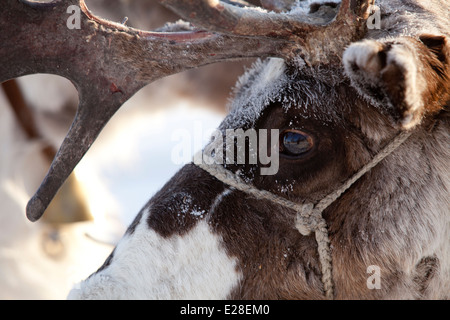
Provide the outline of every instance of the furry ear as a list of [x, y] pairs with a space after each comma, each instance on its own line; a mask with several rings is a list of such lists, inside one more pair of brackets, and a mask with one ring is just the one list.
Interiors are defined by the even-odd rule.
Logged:
[[421, 122], [424, 117], [435, 114], [445, 107], [450, 98], [450, 51], [448, 39], [443, 36], [423, 35], [418, 39], [403, 37], [392, 40], [381, 41], [367, 40], [352, 44], [346, 51], [343, 58], [345, 70], [357, 90], [373, 104], [379, 107], [390, 116], [396, 126], [406, 129], [412, 128]]
[[450, 50], [446, 36], [439, 36], [426, 34], [422, 34], [419, 38], [422, 43], [431, 51], [442, 64], [447, 65], [449, 64], [450, 56]]

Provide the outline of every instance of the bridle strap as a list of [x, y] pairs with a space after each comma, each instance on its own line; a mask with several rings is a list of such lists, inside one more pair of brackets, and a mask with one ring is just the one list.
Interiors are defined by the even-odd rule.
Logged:
[[[222, 182], [238, 190], [246, 193], [258, 199], [264, 199], [293, 210], [297, 212], [295, 226], [302, 235], [308, 235], [314, 231], [318, 249], [319, 259], [321, 264], [322, 278], [325, 296], [329, 299], [334, 299], [334, 287], [332, 275], [332, 259], [327, 224], [321, 213], [327, 208], [357, 181], [364, 175], [389, 155], [407, 140], [413, 132], [409, 131], [403, 131], [390, 142], [364, 166], [344, 183], [343, 185], [325, 197], [315, 204], [310, 203], [300, 204], [291, 201], [265, 190], [261, 190], [244, 181], [236, 174], [224, 168], [222, 165], [214, 163], [214, 159], [205, 154], [201, 150], [194, 158], [194, 164], [207, 172]], [[205, 158], [208, 158], [205, 164]], [[203, 161], [196, 161], [199, 159]]]

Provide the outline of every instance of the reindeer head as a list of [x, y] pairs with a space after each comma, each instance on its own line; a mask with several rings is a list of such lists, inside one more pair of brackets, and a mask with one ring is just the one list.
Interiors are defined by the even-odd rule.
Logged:
[[[211, 144], [205, 148], [214, 159], [203, 157], [179, 171], [144, 207], [104, 266], [72, 294], [79, 297], [218, 298], [287, 298], [358, 297], [415, 296], [426, 293], [413, 286], [425, 286], [419, 269], [434, 270], [439, 263], [429, 264], [429, 256], [438, 257], [430, 248], [442, 245], [443, 231], [436, 230], [448, 210], [448, 169], [439, 172], [448, 157], [449, 45], [445, 35], [366, 40], [354, 43], [366, 35], [366, 21], [372, 1], [343, 0], [330, 16], [318, 7], [309, 13], [296, 7], [287, 13], [268, 12], [260, 8], [235, 6], [233, 1], [160, 1], [194, 24], [180, 31], [180, 24], [166, 28], [165, 32], [144, 32], [106, 21], [92, 15], [82, 1], [69, 1], [82, 9], [81, 30], [74, 31], [53, 21], [61, 21], [68, 4], [57, 1], [47, 4], [8, 0], [3, 4], [1, 28], [12, 32], [0, 35], [3, 44], [19, 33], [21, 41], [0, 49], [0, 55], [10, 63], [0, 68], [1, 80], [36, 72], [58, 73], [73, 81], [80, 93], [80, 105], [76, 118], [43, 183], [28, 205], [27, 214], [32, 221], [39, 219], [58, 188], [89, 148], [105, 124], [122, 104], [147, 83], [182, 70], [220, 61], [249, 57], [272, 58], [259, 61], [239, 80], [229, 115], [225, 118]], [[226, 155], [236, 147], [235, 139], [223, 139], [230, 130], [242, 130], [248, 137], [240, 147], [252, 149], [250, 130], [257, 132], [254, 148], [266, 147], [264, 157]], [[368, 291], [366, 268], [373, 263], [386, 270], [389, 287], [381, 291]], [[36, 24], [52, 33], [52, 37], [33, 36], [37, 31]], [[276, 154], [276, 169], [264, 175], [261, 170], [270, 166]], [[14, 15], [21, 15], [20, 31], [13, 28]], [[415, 247], [413, 254], [392, 258], [399, 252]], [[276, 1], [263, 1], [266, 7], [281, 9]], [[417, 239], [401, 232], [405, 228], [416, 234]], [[436, 207], [436, 199], [444, 200], [444, 209]], [[407, 269], [411, 271], [405, 276], [397, 273]], [[430, 141], [440, 142], [431, 148]], [[380, 162], [388, 156], [390, 163]]]

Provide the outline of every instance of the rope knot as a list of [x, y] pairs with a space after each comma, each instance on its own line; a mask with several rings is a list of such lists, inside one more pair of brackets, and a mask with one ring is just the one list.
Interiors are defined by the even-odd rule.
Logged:
[[296, 229], [304, 236], [308, 236], [309, 235], [316, 230], [318, 223], [317, 219], [315, 219], [316, 215], [313, 214], [314, 210], [314, 205], [312, 204], [304, 204], [302, 208], [302, 210], [298, 210], [297, 212], [295, 224]]

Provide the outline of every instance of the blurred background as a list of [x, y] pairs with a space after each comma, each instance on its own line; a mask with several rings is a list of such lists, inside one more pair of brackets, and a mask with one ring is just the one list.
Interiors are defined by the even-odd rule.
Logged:
[[[252, 61], [212, 65], [162, 79], [145, 87], [123, 106], [110, 122], [54, 200], [41, 221], [32, 224], [25, 218], [25, 206], [40, 184], [74, 117], [78, 103], [78, 95], [72, 84], [66, 79], [50, 75], [31, 75], [1, 84], [0, 93], [0, 299], [65, 299], [71, 287], [97, 270], [103, 263], [137, 213], [151, 197], [184, 164], [174, 161], [174, 152], [183, 140], [198, 138], [199, 131], [204, 134], [217, 127], [225, 115], [230, 92], [238, 77]], [[97, 15], [120, 23], [128, 16], [127, 25], [140, 29], [151, 30], [178, 20], [176, 16], [152, 0], [86, 0], [88, 7]], [[188, 147], [194, 153], [198, 142], [193, 142]]]

